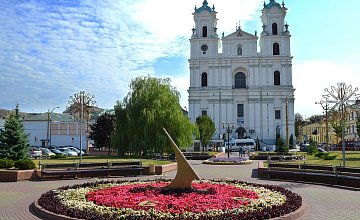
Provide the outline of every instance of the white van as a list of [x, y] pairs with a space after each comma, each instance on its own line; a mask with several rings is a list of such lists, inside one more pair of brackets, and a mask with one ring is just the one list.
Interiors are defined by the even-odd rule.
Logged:
[[240, 151], [240, 147], [241, 148], [245, 151], [255, 151], [255, 145], [256, 147], [255, 140], [253, 139], [234, 139], [231, 141], [232, 145], [231, 150], [234, 151]]

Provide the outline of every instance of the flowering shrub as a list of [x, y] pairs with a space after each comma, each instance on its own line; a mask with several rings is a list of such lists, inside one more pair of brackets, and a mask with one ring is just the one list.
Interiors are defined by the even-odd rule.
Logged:
[[236, 158], [211, 158], [202, 162], [205, 164], [215, 164], [232, 165], [249, 164], [253, 163], [252, 162], [252, 161], [246, 158], [238, 158], [234, 157]]
[[59, 188], [60, 189], [50, 191], [41, 196], [39, 203], [42, 207], [52, 212], [78, 218], [87, 219], [260, 219], [277, 217], [294, 211], [300, 207], [302, 202], [301, 197], [283, 188], [264, 185], [250, 184], [239, 181], [224, 181], [220, 180], [206, 181], [194, 181], [192, 185], [192, 189], [174, 190], [165, 187], [171, 182], [167, 180], [145, 181], [144, 182], [136, 181], [98, 182]]

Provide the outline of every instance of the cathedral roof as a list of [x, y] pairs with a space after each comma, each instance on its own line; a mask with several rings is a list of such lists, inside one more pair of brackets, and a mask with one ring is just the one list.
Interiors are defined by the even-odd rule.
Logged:
[[270, 0], [270, 3], [266, 4], [265, 3], [264, 1], [264, 8], [269, 9], [273, 7], [276, 7], [281, 8], [281, 5], [278, 3], [274, 1], [276, 0]]
[[258, 37], [254, 35], [246, 32], [240, 29], [238, 29], [238, 30], [226, 36], [225, 36], [222, 38], [223, 40], [238, 39], [239, 37], [245, 39], [243, 38], [251, 39], [251, 38], [255, 39]]
[[196, 5], [195, 8], [195, 12], [197, 13], [201, 13], [202, 11], [215, 12], [215, 9], [214, 5], [211, 9], [208, 5], [208, 4], [207, 0], [204, 0], [202, 6], [200, 8], [196, 8]]

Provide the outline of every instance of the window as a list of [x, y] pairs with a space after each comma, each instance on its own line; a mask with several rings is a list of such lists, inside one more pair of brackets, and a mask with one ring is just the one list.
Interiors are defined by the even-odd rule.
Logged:
[[280, 47], [278, 43], [274, 43], [273, 46], [273, 55], [280, 55]]
[[201, 87], [207, 87], [207, 73], [205, 72], [203, 72], [201, 76]]
[[279, 71], [275, 71], [274, 74], [274, 85], [280, 85], [280, 72]]
[[244, 117], [244, 105], [242, 104], [237, 104], [237, 117]]
[[206, 116], [207, 114], [207, 110], [202, 110], [202, 116]]
[[277, 23], [273, 23], [272, 26], [272, 33], [273, 35], [277, 35], [278, 33]]
[[202, 37], [207, 37], [207, 26], [203, 26], [202, 31]]
[[240, 45], [238, 45], [237, 50], [237, 55], [242, 55], [243, 49], [242, 51], [242, 46]]
[[279, 110], [275, 110], [275, 119], [281, 119], [281, 111]]
[[246, 77], [244, 73], [240, 72], [239, 72], [235, 74], [235, 88], [246, 88]]

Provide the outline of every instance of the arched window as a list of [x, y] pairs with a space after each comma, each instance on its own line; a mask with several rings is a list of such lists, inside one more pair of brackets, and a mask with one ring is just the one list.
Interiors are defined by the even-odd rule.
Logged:
[[273, 23], [272, 26], [272, 33], [273, 35], [277, 35], [278, 34], [277, 23]]
[[274, 74], [274, 85], [280, 85], [280, 80], [281, 82], [280, 77], [280, 72], [279, 71], [275, 71]]
[[273, 55], [280, 55], [280, 47], [278, 43], [274, 43], [273, 46]]
[[242, 55], [243, 51], [242, 47], [243, 46], [239, 45], [237, 47], [237, 55]]
[[207, 26], [203, 26], [202, 31], [202, 37], [207, 37]]
[[207, 73], [205, 72], [203, 72], [201, 76], [201, 87], [207, 87]]
[[246, 77], [244, 73], [243, 72], [239, 72], [235, 74], [235, 88], [246, 88]]

